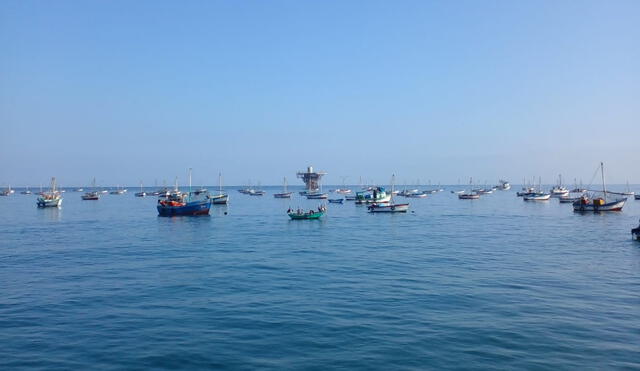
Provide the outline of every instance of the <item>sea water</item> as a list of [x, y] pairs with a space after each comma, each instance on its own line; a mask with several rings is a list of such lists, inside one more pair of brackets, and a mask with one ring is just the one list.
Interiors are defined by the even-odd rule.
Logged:
[[230, 205], [212, 207], [210, 217], [157, 217], [155, 197], [137, 198], [132, 195], [105, 195], [98, 201], [81, 201], [80, 193], [66, 192], [61, 209], [37, 209], [34, 196], [16, 195], [0, 198], [0, 369], [36, 368], [51, 369], [368, 369], [640, 369], [640, 243], [630, 240], [630, 229], [638, 224], [640, 201], [630, 199], [622, 212], [598, 215], [573, 213], [571, 205], [556, 201], [526, 203], [512, 191], [497, 191], [478, 200], [460, 200], [448, 191], [420, 199], [397, 199], [411, 203], [409, 214], [370, 214], [352, 202], [330, 204], [323, 220], [289, 221], [287, 208], [315, 208], [322, 202], [295, 195], [291, 200], [274, 199], [271, 194], [280, 190], [268, 187], [265, 197], [252, 197], [230, 190]]

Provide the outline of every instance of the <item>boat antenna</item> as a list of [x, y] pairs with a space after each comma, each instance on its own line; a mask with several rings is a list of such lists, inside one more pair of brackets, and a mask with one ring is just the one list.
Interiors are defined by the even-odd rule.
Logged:
[[603, 163], [602, 161], [600, 165], [601, 169], [602, 181], [603, 187], [604, 199], [605, 205], [607, 201], [606, 196], [607, 198], [607, 195], [605, 183], [605, 179]]

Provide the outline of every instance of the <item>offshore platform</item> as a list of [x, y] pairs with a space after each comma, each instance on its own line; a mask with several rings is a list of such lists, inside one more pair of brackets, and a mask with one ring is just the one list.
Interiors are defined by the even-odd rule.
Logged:
[[298, 178], [302, 179], [306, 186], [307, 191], [314, 192], [319, 189], [319, 183], [322, 177], [328, 173], [324, 172], [314, 172], [313, 166], [309, 166], [306, 171], [300, 171], [296, 174]]

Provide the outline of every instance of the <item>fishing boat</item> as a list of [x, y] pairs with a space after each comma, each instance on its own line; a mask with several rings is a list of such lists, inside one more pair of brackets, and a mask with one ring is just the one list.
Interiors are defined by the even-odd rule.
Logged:
[[78, 188], [74, 189], [74, 192], [84, 192], [84, 189], [80, 187], [81, 188]]
[[144, 182], [140, 181], [140, 192], [135, 193], [135, 197], [146, 197], [147, 195], [147, 193], [143, 191], [143, 183]]
[[511, 186], [509, 182], [501, 179], [499, 181], [498, 189], [503, 191], [510, 190], [511, 188]]
[[308, 193], [306, 196], [307, 199], [328, 199], [328, 195], [327, 193], [323, 193], [317, 192], [319, 193]]
[[566, 196], [570, 193], [568, 189], [562, 185], [562, 177], [560, 174], [559, 177], [558, 184], [552, 188], [550, 192], [551, 196], [555, 198], [559, 197]]
[[325, 206], [321, 205], [317, 210], [309, 210], [307, 213], [300, 209], [296, 210], [289, 209], [287, 212], [288, 216], [293, 220], [309, 220], [318, 219], [325, 215], [326, 210]]
[[523, 200], [526, 201], [547, 201], [551, 198], [551, 194], [549, 193], [539, 192], [535, 192], [523, 196]]
[[409, 203], [397, 204], [393, 202], [393, 195], [395, 176], [393, 174], [391, 182], [391, 190], [390, 199], [388, 203], [374, 203], [367, 207], [370, 213], [406, 213], [409, 208]]
[[465, 192], [465, 190], [452, 190], [451, 193], [454, 194], [461, 194]]
[[473, 184], [472, 178], [470, 178], [469, 186], [470, 186], [468, 194], [467, 192], [458, 194], [458, 198], [464, 200], [473, 200], [478, 199], [480, 198], [480, 194], [473, 192], [472, 188]]
[[191, 191], [191, 167], [189, 170], [189, 192], [180, 192], [177, 188], [164, 200], [159, 199], [157, 205], [157, 209], [159, 216], [187, 216], [208, 215], [209, 213], [211, 202], [208, 197], [208, 192], [200, 192], [197, 194]]
[[81, 197], [82, 200], [99, 200], [100, 196], [100, 192], [96, 191], [95, 180], [95, 178], [93, 178], [92, 183], [92, 187], [93, 191], [87, 192], [83, 195]]
[[339, 204], [343, 204], [345, 200], [344, 198], [341, 198], [337, 199], [328, 199], [328, 202], [331, 203]]
[[575, 212], [592, 212], [596, 213], [600, 212], [621, 211], [627, 199], [628, 198], [619, 198], [612, 200], [607, 200], [607, 193], [605, 180], [604, 167], [602, 161], [600, 164], [600, 170], [602, 178], [602, 197], [590, 196], [584, 193], [578, 200], [573, 203], [573, 208]]
[[118, 185], [116, 189], [116, 190], [111, 191], [110, 194], [115, 195], [121, 195], [128, 191], [127, 190], [122, 188]]
[[54, 207], [60, 207], [63, 199], [62, 200], [61, 194], [56, 187], [56, 181], [55, 177], [52, 177], [51, 182], [51, 187], [50, 191], [41, 193], [37, 200], [37, 205], [39, 208]]
[[223, 190], [222, 180], [222, 176], [220, 172], [219, 175], [219, 181], [218, 194], [214, 195], [210, 195], [209, 197], [211, 200], [212, 204], [219, 205], [227, 205], [229, 200], [229, 195], [225, 192]]
[[10, 185], [6, 189], [0, 192], [0, 196], [9, 196], [15, 193], [16, 192], [12, 189]]
[[26, 187], [26, 189], [20, 192], [21, 194], [26, 195], [31, 195], [32, 193], [32, 191], [30, 191], [29, 187]]
[[571, 197], [570, 195], [566, 195], [564, 196], [558, 197], [559, 203], [572, 203], [580, 199], [580, 197]]
[[533, 187], [523, 187], [522, 191], [516, 193], [518, 197], [524, 197], [524, 196], [536, 193], [536, 189]]
[[634, 194], [634, 199], [636, 200], [640, 200], [640, 194], [636, 194], [635, 196]]
[[371, 191], [366, 191], [356, 192], [356, 201], [355, 199], [356, 204], [371, 204], [378, 203], [376, 204], [387, 203], [391, 201], [391, 195], [386, 192], [385, 188], [381, 187], [372, 187]]
[[425, 198], [428, 196], [427, 193], [423, 192], [414, 192], [406, 194], [405, 193], [404, 197], [411, 198]]
[[626, 190], [620, 194], [630, 196], [635, 196], [635, 192], [630, 190], [629, 183], [627, 180], [626, 185]]
[[355, 201], [356, 199], [356, 195], [346, 195], [345, 197], [345, 201]]
[[265, 191], [259, 190], [251, 190], [249, 194], [251, 196], [263, 196], [267, 193]]
[[632, 238], [637, 241], [640, 241], [640, 224], [639, 226], [631, 230]]
[[287, 180], [285, 176], [283, 179], [283, 192], [281, 193], [276, 193], [274, 194], [274, 198], [291, 198], [292, 194], [292, 192], [288, 192], [287, 187]]

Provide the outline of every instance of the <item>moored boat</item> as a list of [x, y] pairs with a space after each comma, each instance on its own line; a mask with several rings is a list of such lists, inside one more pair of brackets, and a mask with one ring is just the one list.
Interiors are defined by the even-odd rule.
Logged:
[[592, 212], [597, 213], [602, 212], [621, 211], [627, 199], [628, 198], [619, 198], [612, 200], [607, 200], [608, 191], [606, 190], [606, 186], [603, 163], [601, 161], [600, 166], [600, 170], [602, 178], [602, 197], [596, 197], [592, 195], [583, 194], [579, 199], [573, 203], [573, 208], [574, 212]]
[[273, 195], [275, 199], [276, 198], [291, 198], [292, 194], [292, 192], [288, 192], [287, 187], [287, 182], [286, 177], [284, 177], [283, 182], [283, 192], [281, 193], [276, 193]]
[[55, 177], [52, 177], [51, 182], [51, 187], [50, 191], [41, 193], [37, 200], [37, 205], [39, 208], [54, 207], [60, 207], [62, 202], [61, 194], [56, 188], [56, 181]]
[[329, 204], [330, 203], [343, 204], [345, 200], [344, 198], [340, 198], [338, 199], [328, 199]]
[[542, 192], [534, 192], [523, 196], [523, 200], [526, 201], [547, 201], [551, 198], [551, 194]]
[[406, 213], [409, 208], [409, 203], [396, 204], [393, 199], [394, 191], [395, 175], [392, 175], [391, 183], [391, 187], [390, 198], [388, 203], [373, 203], [367, 207], [370, 213]]
[[[176, 181], [176, 189], [165, 199], [159, 199], [157, 205], [157, 209], [159, 216], [187, 216], [208, 215], [209, 213], [211, 203], [207, 191], [193, 192], [180, 192], [177, 188], [177, 179]], [[189, 169], [189, 188], [191, 188], [191, 169]]]
[[147, 195], [147, 193], [143, 191], [143, 183], [144, 182], [140, 181], [140, 192], [135, 193], [135, 197], [146, 197]]
[[222, 180], [222, 176], [220, 172], [219, 175], [219, 187], [218, 194], [214, 195], [209, 195], [209, 198], [214, 205], [227, 205], [229, 201], [229, 195], [225, 192], [223, 190]]
[[391, 195], [386, 192], [384, 187], [371, 187], [373, 188], [369, 191], [356, 192], [356, 204], [369, 204], [378, 203], [376, 204], [387, 203], [391, 201]]
[[639, 226], [631, 230], [632, 238], [637, 241], [640, 241], [640, 224]]
[[470, 180], [469, 184], [470, 188], [468, 194], [467, 192], [458, 194], [458, 198], [463, 200], [467, 200], [469, 199], [473, 200], [478, 199], [480, 198], [480, 194], [477, 193], [472, 190], [473, 182], [471, 177]]

